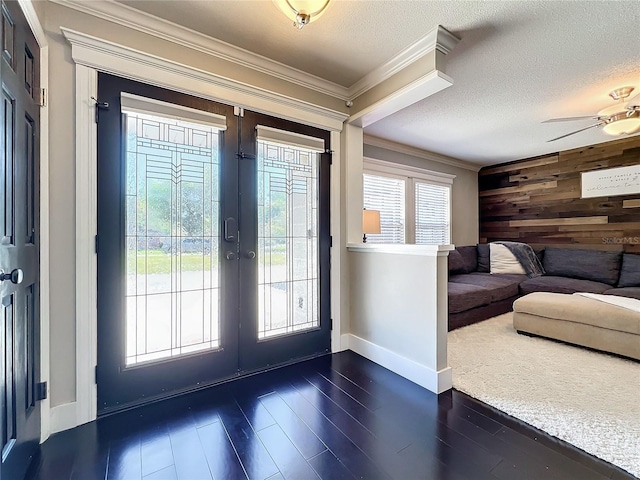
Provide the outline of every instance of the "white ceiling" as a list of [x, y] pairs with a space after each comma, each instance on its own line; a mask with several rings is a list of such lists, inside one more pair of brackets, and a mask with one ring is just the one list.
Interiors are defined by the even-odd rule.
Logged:
[[592, 129], [552, 143], [547, 140], [589, 125], [589, 120], [549, 124], [540, 123], [549, 118], [592, 114], [612, 103], [607, 93], [614, 88], [629, 85], [637, 87], [633, 95], [640, 94], [640, 1], [504, 1], [492, 2], [376, 0], [334, 0], [322, 18], [300, 31], [292, 27], [289, 21], [270, 0], [172, 0], [123, 0], [122, 3], [296, 68], [343, 86], [349, 87], [439, 24], [456, 34], [462, 41], [448, 54], [446, 73], [454, 79], [453, 86], [366, 128], [366, 134], [484, 165], [530, 157], [612, 140], [599, 129]]

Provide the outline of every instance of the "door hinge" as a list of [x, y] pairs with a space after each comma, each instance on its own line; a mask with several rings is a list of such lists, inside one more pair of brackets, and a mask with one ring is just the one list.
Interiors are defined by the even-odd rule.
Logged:
[[94, 383], [97, 384], [98, 384], [98, 369], [97, 364], [94, 369]]
[[36, 400], [39, 401], [43, 400], [47, 398], [47, 382], [41, 382], [36, 384], [35, 395], [36, 393]]
[[331, 249], [333, 246], [333, 238], [331, 235], [329, 238], [329, 245]]
[[99, 239], [98, 235], [95, 235], [95, 241], [94, 239], [95, 245], [94, 243], [95, 253], [98, 254], [99, 250]]
[[234, 107], [234, 116], [243, 117], [244, 115], [244, 109], [241, 107], [236, 107], [238, 106]]
[[97, 99], [95, 97], [91, 97], [91, 100], [93, 100], [95, 108], [95, 123], [99, 123], [99, 111], [102, 109], [109, 109], [109, 103], [107, 102], [101, 102]]
[[330, 326], [330, 330], [333, 330], [333, 318], [330, 318], [329, 320]]
[[325, 149], [325, 154], [329, 155], [328, 156], [328, 159], [329, 165], [332, 165], [333, 162], [332, 159], [334, 151], [329, 149], [327, 149], [326, 151]]
[[47, 90], [44, 88], [42, 88], [40, 94], [40, 101], [39, 105], [42, 107], [48, 106], [47, 105]]

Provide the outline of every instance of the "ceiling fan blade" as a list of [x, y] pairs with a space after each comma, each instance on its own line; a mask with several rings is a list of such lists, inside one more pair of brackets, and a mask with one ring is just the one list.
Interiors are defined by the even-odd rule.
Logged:
[[598, 117], [592, 115], [590, 116], [579, 116], [573, 117], [555, 118], [546, 120], [541, 123], [544, 123], [563, 122], [567, 121], [571, 121], [587, 119], [597, 119]]
[[597, 122], [599, 123], [596, 123], [586, 127], [572, 132], [558, 137], [547, 141], [547, 143], [555, 141], [575, 134], [586, 130], [594, 127], [598, 127], [602, 125], [604, 123], [600, 122]]
[[626, 104], [626, 108], [630, 110], [636, 110], [640, 109], [640, 94], [634, 97], [628, 102]]

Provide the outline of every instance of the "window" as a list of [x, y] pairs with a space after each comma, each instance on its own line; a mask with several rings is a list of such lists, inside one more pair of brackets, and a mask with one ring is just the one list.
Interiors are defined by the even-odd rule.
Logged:
[[381, 234], [367, 234], [368, 243], [377, 243], [449, 244], [451, 240], [450, 230], [451, 186], [455, 177], [452, 175], [365, 158], [363, 180], [363, 208], [380, 211], [381, 225]]
[[405, 243], [405, 180], [402, 178], [396, 178], [365, 173], [363, 178], [364, 184], [364, 208], [371, 210], [376, 210], [380, 211], [380, 225], [381, 233], [376, 235], [370, 235], [371, 241], [377, 243]]

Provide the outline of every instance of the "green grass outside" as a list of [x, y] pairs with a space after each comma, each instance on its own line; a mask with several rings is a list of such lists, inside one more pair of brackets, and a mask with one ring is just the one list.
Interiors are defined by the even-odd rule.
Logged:
[[[181, 271], [210, 271], [210, 259], [199, 254], [184, 254], [180, 257], [170, 255], [166, 253], [158, 251], [150, 251], [146, 255], [142, 253], [137, 255], [137, 274], [141, 275], [148, 274], [167, 274], [171, 272], [171, 267], [172, 257], [174, 262], [181, 262]], [[270, 260], [268, 257], [264, 260], [267, 265], [285, 265], [285, 253], [273, 253]], [[128, 257], [127, 262], [127, 269], [130, 273], [134, 267], [134, 257]], [[213, 259], [214, 269], [217, 262], [215, 258]]]

